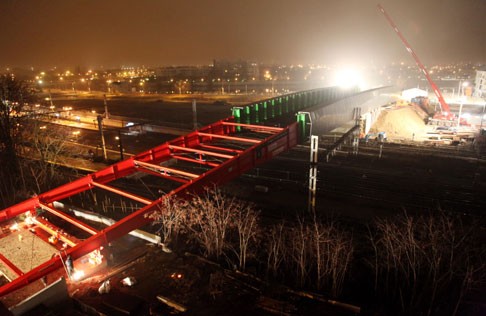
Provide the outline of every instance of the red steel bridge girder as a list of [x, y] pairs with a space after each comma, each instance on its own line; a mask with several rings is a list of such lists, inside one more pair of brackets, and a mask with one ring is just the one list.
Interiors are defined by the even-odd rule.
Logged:
[[[83, 241], [63, 252], [64, 260], [68, 255], [76, 259], [106, 244], [127, 234], [131, 231], [147, 224], [152, 221], [147, 215], [161, 207], [164, 199], [172, 195], [176, 195], [180, 198], [189, 198], [195, 193], [200, 193], [207, 187], [220, 185], [269, 160], [281, 153], [297, 145], [298, 139], [298, 132], [297, 123], [294, 123], [285, 128], [267, 128], [263, 126], [245, 125], [256, 131], [260, 130], [266, 133], [266, 138], [259, 140], [243, 151], [239, 152], [216, 167], [195, 178], [190, 180], [168, 194], [154, 201]], [[173, 148], [197, 148], [202, 142], [201, 137], [206, 141], [212, 137], [205, 134], [213, 134], [228, 137], [237, 142], [239, 137], [229, 136], [235, 132], [238, 125], [244, 125], [233, 123], [231, 117], [161, 145], [94, 173], [20, 203], [0, 212], [0, 220], [6, 220], [38, 207], [39, 203], [49, 204], [92, 188], [95, 183], [103, 185], [112, 181], [139, 171], [137, 162], [155, 165], [173, 158]], [[62, 263], [59, 256], [51, 259], [0, 288], [0, 296], [4, 295], [22, 287], [62, 267]], [[274, 134], [268, 135], [269, 130]], [[198, 133], [203, 133], [202, 137]]]

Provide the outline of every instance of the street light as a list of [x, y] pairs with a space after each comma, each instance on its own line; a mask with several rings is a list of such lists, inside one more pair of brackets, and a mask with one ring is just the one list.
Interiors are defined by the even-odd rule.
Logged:
[[121, 132], [122, 131], [118, 130], [118, 136], [115, 137], [116, 140], [118, 140], [118, 144], [120, 155], [120, 159], [121, 161], [124, 160], [123, 147], [122, 145]]

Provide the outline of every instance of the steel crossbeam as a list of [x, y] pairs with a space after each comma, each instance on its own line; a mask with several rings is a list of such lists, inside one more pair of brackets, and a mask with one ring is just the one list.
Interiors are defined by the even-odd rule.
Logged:
[[187, 152], [205, 154], [211, 156], [213, 156], [226, 159], [230, 159], [234, 157], [235, 156], [230, 155], [222, 154], [209, 151], [201, 150], [192, 148], [170, 145], [170, 149], [175, 150], [183, 151]]
[[83, 222], [76, 219], [54, 208], [42, 203], [39, 203], [39, 207], [49, 212], [58, 217], [63, 219], [68, 222], [85, 231], [92, 235], [96, 234], [99, 232], [97, 230], [91, 227]]
[[158, 165], [144, 162], [140, 161], [135, 161], [135, 165], [153, 169], [163, 172], [167, 174], [174, 174], [179, 175], [190, 178], [195, 178], [199, 177], [199, 175], [172, 168], [165, 167]]
[[234, 149], [217, 146], [204, 144], [205, 143], [201, 143], [199, 146], [203, 148], [211, 149], [215, 150], [222, 151], [230, 152], [236, 154], [243, 152], [243, 150], [238, 149]]
[[73, 247], [79, 243], [80, 243], [80, 241], [72, 236], [69, 236], [63, 233], [62, 234], [62, 229], [53, 225], [53, 224], [44, 219], [40, 217], [35, 217], [37, 218], [33, 218], [34, 223], [40, 228], [48, 233], [53, 236], [65, 243], [71, 247]]
[[153, 201], [150, 200], [136, 195], [116, 188], [93, 181], [92, 184], [93, 186], [98, 187], [117, 194], [147, 205], [151, 204]]
[[[136, 200], [146, 205], [112, 225], [100, 231], [91, 230], [88, 225], [78, 227], [94, 234], [83, 241], [75, 240], [62, 234], [48, 223], [39, 218], [35, 218], [35, 222], [42, 228], [54, 235], [71, 246], [59, 255], [27, 272], [0, 288], [0, 296], [8, 294], [62, 267], [62, 260], [69, 256], [74, 260], [152, 221], [148, 215], [157, 210], [163, 205], [163, 200], [176, 194], [179, 198], [190, 198], [193, 194], [202, 192], [206, 187], [217, 186], [234, 178], [296, 145], [298, 138], [298, 130], [296, 122], [285, 128], [273, 128], [254, 125], [233, 123], [231, 117], [200, 129], [185, 136], [180, 137], [84, 177], [8, 208], [0, 212], [0, 221], [4, 221], [28, 211], [32, 212], [36, 207], [40, 207], [72, 223], [76, 222], [67, 215], [50, 207], [50, 203], [78, 194], [94, 187], [98, 187]], [[140, 171], [181, 182], [180, 186], [166, 195], [153, 201], [143, 198], [108, 185], [108, 183]], [[165, 161], [176, 158], [178, 152], [188, 152], [225, 159], [220, 164], [200, 175], [159, 165]], [[265, 137], [259, 140], [233, 136], [236, 130], [233, 126], [243, 126], [256, 131], [261, 130]], [[224, 139], [252, 144], [248, 148], [240, 150], [210, 144], [212, 139]], [[219, 153], [228, 151], [231, 155]], [[274, 133], [269, 136], [268, 131]]]
[[13, 263], [0, 253], [0, 262], [1, 262], [14, 274], [18, 277], [24, 274], [25, 273], [16, 266]]
[[204, 136], [212, 138], [218, 138], [236, 141], [241, 142], [253, 143], [253, 144], [261, 142], [259, 141], [261, 140], [246, 138], [240, 137], [236, 137], [224, 135], [211, 134], [209, 133], [198, 132], [199, 137], [200, 136]]

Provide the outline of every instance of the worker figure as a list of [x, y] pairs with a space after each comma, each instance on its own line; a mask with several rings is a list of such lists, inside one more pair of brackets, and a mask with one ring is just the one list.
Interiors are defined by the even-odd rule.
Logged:
[[73, 263], [72, 259], [70, 255], [68, 255], [66, 260], [65, 262], [67, 271], [69, 276], [71, 276], [74, 271]]

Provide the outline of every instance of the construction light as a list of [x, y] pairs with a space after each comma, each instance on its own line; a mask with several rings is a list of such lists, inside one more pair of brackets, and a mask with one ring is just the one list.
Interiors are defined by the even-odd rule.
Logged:
[[28, 226], [33, 225], [35, 223], [33, 217], [31, 217], [30, 215], [26, 217], [24, 221], [24, 223]]
[[18, 223], [14, 223], [14, 224], [10, 226], [10, 229], [13, 233], [13, 231], [17, 231], [21, 228], [19, 228], [19, 224]]
[[357, 70], [348, 68], [344, 68], [344, 69], [337, 70], [334, 77], [334, 84], [332, 85], [336, 85], [343, 88], [350, 88], [356, 86], [361, 87], [362, 85], [362, 80], [361, 76]]
[[80, 270], [75, 270], [75, 271], [72, 275], [71, 277], [73, 281], [78, 281], [82, 279], [85, 275], [84, 271]]

